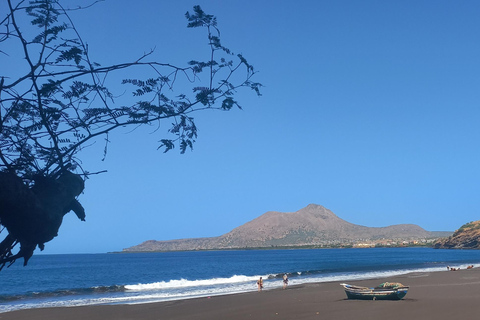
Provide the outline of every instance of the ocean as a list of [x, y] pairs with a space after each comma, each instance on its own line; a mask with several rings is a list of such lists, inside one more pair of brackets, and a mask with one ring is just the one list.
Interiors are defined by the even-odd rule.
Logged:
[[447, 271], [447, 266], [464, 268], [469, 264], [480, 265], [480, 250], [439, 250], [428, 248], [370, 248], [366, 249], [319, 249], [212, 251], [148, 253], [112, 254], [34, 255], [25, 268], [20, 260], [13, 265], [0, 271], [0, 313], [21, 309], [109, 304], [131, 304], [184, 299], [253, 291], [257, 290], [256, 282], [259, 277], [263, 276], [265, 290], [282, 287], [282, 275], [287, 272], [291, 285], [315, 282], [342, 281], [373, 278], [380, 278], [415, 272]]

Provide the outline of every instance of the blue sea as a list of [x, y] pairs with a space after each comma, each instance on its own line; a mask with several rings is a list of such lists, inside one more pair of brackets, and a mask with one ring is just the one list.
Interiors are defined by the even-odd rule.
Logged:
[[447, 271], [446, 266], [465, 268], [469, 264], [480, 265], [480, 250], [438, 250], [427, 248], [371, 248], [369, 249], [317, 249], [174, 252], [156, 253], [110, 254], [34, 255], [26, 267], [22, 267], [22, 260], [0, 271], [0, 313], [21, 309], [108, 304], [131, 304], [184, 299], [253, 291], [257, 290], [256, 281], [261, 275], [264, 279], [265, 290], [282, 287], [282, 274], [287, 273], [290, 279], [290, 285], [315, 282], [342, 281], [373, 278], [383, 278], [413, 272]]

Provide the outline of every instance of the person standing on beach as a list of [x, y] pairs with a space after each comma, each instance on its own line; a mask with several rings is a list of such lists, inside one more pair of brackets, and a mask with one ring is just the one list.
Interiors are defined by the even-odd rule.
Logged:
[[262, 291], [263, 287], [263, 280], [261, 276], [260, 278], [257, 282], [258, 290], [259, 292]]
[[286, 288], [288, 284], [288, 278], [287, 274], [284, 274], [283, 279], [283, 289], [287, 289]]

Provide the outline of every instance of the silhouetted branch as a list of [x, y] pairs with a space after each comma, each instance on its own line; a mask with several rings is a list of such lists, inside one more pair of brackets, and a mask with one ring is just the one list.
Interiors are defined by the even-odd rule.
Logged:
[[[156, 132], [162, 136], [159, 147], [166, 152], [178, 146], [181, 153], [193, 148], [198, 131], [192, 114], [208, 109], [229, 110], [240, 106], [234, 98], [238, 88], [250, 88], [260, 95], [261, 84], [250, 81], [256, 72], [242, 55], [234, 53], [221, 44], [216, 18], [206, 13], [197, 5], [186, 16], [189, 28], [205, 27], [210, 51], [204, 61], [191, 60], [183, 67], [153, 60], [153, 50], [148, 51], [133, 61], [103, 66], [90, 59], [88, 47], [78, 32], [68, 12], [87, 8], [99, 2], [95, 0], [89, 5], [72, 9], [64, 8], [58, 0], [7, 0], [8, 10], [0, 19], [0, 41], [2, 48], [19, 48], [22, 52], [22, 61], [26, 66], [15, 68], [26, 72], [0, 75], [0, 181], [0, 224], [6, 227], [9, 233], [0, 245], [0, 268], [22, 257], [26, 263], [37, 246], [42, 249], [45, 243], [55, 237], [63, 216], [72, 209], [82, 221], [86, 214], [76, 198], [83, 189], [83, 179], [103, 172], [90, 173], [83, 168], [79, 156], [83, 150], [104, 137], [104, 158], [107, 154], [110, 132], [126, 127], [131, 128], [156, 124]], [[131, 91], [134, 102], [119, 104], [108, 86], [108, 77], [123, 70], [129, 70], [133, 77], [121, 81]], [[175, 92], [176, 81], [184, 81], [192, 87], [188, 92]], [[147, 69], [151, 76], [147, 78], [136, 78], [133, 73], [139, 68]], [[18, 55], [8, 55], [7, 49], [2, 49], [2, 57], [18, 65]], [[207, 75], [205, 84], [201, 84], [199, 75], [203, 72]], [[11, 250], [20, 242], [20, 251], [14, 254]], [[47, 223], [41, 217], [55, 220], [55, 225]]]

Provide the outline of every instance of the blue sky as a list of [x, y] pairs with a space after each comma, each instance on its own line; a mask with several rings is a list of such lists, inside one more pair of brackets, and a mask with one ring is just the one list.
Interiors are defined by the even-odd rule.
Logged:
[[83, 154], [84, 165], [89, 171], [109, 170], [104, 174], [91, 177], [79, 199], [86, 209], [87, 221], [80, 223], [72, 213], [66, 216], [58, 237], [46, 245], [45, 253], [81, 253], [118, 251], [150, 239], [163, 240], [221, 235], [269, 211], [294, 212], [312, 203], [323, 205], [348, 222], [374, 227], [405, 223], [417, 224], [429, 231], [454, 230], [466, 222], [479, 219], [480, 107], [480, 3], [476, 1], [221, 1], [207, 0], [187, 1], [109, 0], [72, 16], [95, 61], [106, 64], [133, 60], [155, 46], [155, 60], [177, 64], [205, 57], [205, 38], [201, 30], [187, 29], [184, 13], [198, 3], [206, 12], [217, 16], [223, 44], [246, 57], [259, 72], [255, 80], [265, 85], [260, 98], [250, 91], [240, 91], [237, 97], [244, 110], [199, 113], [195, 118], [200, 133], [193, 151], [182, 155], [176, 149], [166, 154], [156, 150], [160, 136], [149, 129], [117, 133], [111, 136], [107, 159], [102, 162], [102, 147], [95, 145]]

